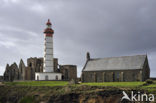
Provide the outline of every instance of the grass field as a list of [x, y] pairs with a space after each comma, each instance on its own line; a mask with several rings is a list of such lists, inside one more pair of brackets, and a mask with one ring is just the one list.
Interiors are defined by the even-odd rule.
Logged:
[[[144, 89], [145, 88], [152, 88], [156, 89], [156, 80], [153, 84], [145, 85], [143, 85], [147, 82], [110, 82], [94, 83], [84, 83], [73, 85], [76, 86], [86, 85], [91, 86], [99, 86], [114, 87], [129, 87], [131, 88], [140, 87]], [[5, 85], [12, 85], [17, 86], [15, 85], [19, 86], [21, 85], [22, 86], [67, 86], [69, 83], [66, 81], [22, 81], [18, 82], [4, 82]]]
[[24, 86], [64, 86], [68, 84], [68, 82], [66, 81], [22, 81], [18, 82], [4, 82], [4, 84], [9, 85], [18, 85], [21, 86], [19, 85]]
[[138, 87], [144, 84], [146, 82], [104, 82], [102, 83], [81, 83], [84, 85], [97, 86], [105, 86], [118, 87]]

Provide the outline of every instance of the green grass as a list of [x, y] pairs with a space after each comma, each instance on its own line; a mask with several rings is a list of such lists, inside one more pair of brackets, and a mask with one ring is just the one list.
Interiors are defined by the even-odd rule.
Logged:
[[[130, 87], [135, 88], [135, 87], [150, 88], [156, 88], [156, 82], [155, 82], [152, 84], [143, 86], [144, 83], [145, 85], [145, 82], [104, 82], [98, 83], [95, 82], [91, 83], [82, 83], [75, 86], [79, 86], [83, 85], [94, 86], [98, 86], [113, 87]], [[27, 86], [64, 86], [68, 85], [68, 81], [23, 81], [19, 82], [4, 82], [4, 84], [8, 85]]]
[[[66, 81], [22, 81], [20, 82], [5, 82], [6, 85], [15, 85], [30, 86], [64, 86], [68, 85], [68, 82]], [[83, 85], [96, 86], [102, 86], [117, 87], [137, 87], [142, 85], [146, 82], [106, 82], [98, 83], [92, 82], [94, 83], [82, 83], [77, 86], [79, 86]]]
[[152, 84], [150, 85], [144, 87], [151, 88], [156, 88], [156, 84]]
[[22, 81], [20, 82], [3, 82], [7, 85], [16, 85], [19, 86], [17, 85], [22, 86], [64, 86], [68, 84], [68, 82], [66, 81]]
[[82, 83], [82, 85], [86, 85], [95, 86], [103, 86], [116, 87], [138, 87], [144, 84], [146, 82], [105, 82], [101, 83]]
[[140, 88], [143, 89], [150, 91], [156, 91], [156, 82], [155, 80], [153, 84], [146, 85]]

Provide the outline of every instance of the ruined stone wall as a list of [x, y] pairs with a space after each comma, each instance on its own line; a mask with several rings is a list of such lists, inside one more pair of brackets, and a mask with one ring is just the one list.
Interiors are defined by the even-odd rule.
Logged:
[[19, 71], [18, 67], [16, 63], [13, 63], [10, 67], [7, 63], [6, 69], [4, 73], [4, 80], [7, 81], [19, 80]]
[[32, 76], [31, 69], [33, 68], [27, 67], [26, 66], [25, 73], [25, 80], [32, 80]]
[[27, 59], [27, 63], [28, 67], [26, 71], [28, 72], [26, 74], [27, 76], [26, 75], [27, 79], [25, 80], [35, 80], [35, 72], [43, 72], [43, 58], [38, 58], [34, 57], [36, 58], [29, 58]]
[[61, 65], [60, 68], [60, 72], [61, 72], [63, 77], [61, 78], [64, 80], [73, 80], [71, 79], [77, 80], [77, 66], [75, 65]]
[[58, 59], [56, 58], [54, 58], [53, 62], [54, 60], [54, 72], [59, 72], [58, 69]]
[[25, 70], [26, 68], [24, 63], [22, 59], [21, 58], [19, 65], [19, 80], [25, 80]]

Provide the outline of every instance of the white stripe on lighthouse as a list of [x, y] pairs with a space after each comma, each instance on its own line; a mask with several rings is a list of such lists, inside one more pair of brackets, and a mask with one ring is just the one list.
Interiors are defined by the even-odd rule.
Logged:
[[51, 36], [46, 36], [45, 34], [45, 41], [44, 45], [45, 43], [44, 57], [44, 68], [43, 72], [54, 72], [53, 64], [54, 66], [53, 61], [53, 37]]

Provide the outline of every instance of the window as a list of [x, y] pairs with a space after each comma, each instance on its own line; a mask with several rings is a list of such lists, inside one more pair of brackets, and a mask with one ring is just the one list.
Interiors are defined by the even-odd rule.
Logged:
[[64, 76], [62, 74], [62, 79], [64, 79]]
[[94, 73], [94, 82], [97, 82], [97, 75], [98, 74]]
[[113, 71], [112, 75], [113, 73], [113, 83], [115, 80], [115, 73]]
[[119, 81], [120, 77], [119, 71], [118, 73], [117, 71], [116, 76], [117, 81]]
[[32, 63], [31, 64], [30, 62], [29, 67], [32, 67]]
[[46, 75], [45, 78], [45, 80], [49, 80], [48, 75]]

